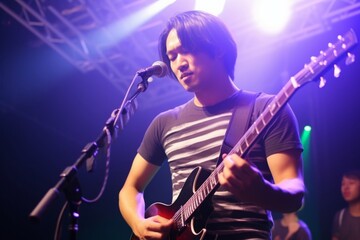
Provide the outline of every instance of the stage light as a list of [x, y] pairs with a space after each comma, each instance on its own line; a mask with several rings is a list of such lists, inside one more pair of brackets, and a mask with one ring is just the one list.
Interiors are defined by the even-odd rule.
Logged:
[[[140, 27], [166, 8], [170, 5], [177, 1], [175, 0], [159, 0], [130, 14], [120, 19], [105, 27], [106, 31], [95, 31], [89, 35], [89, 39], [91, 39], [95, 42], [101, 43], [102, 48], [107, 48], [117, 44], [122, 40], [129, 36]], [[111, 37], [109, 40], [109, 34], [107, 33], [111, 33]]]
[[311, 127], [310, 125], [306, 125], [303, 129], [303, 131], [301, 134], [301, 142], [303, 146], [303, 152], [302, 154], [304, 162], [304, 168], [308, 168], [310, 163], [311, 153]]
[[284, 29], [291, 16], [291, 7], [290, 0], [258, 0], [254, 2], [253, 9], [252, 13], [255, 20], [258, 25], [262, 30], [266, 32], [275, 34], [279, 32]]
[[304, 127], [304, 131], [310, 132], [311, 130], [311, 126], [307, 125]]
[[204, 0], [196, 0], [194, 9], [204, 11], [217, 16], [221, 14], [224, 8], [225, 2], [225, 0], [210, 0], [212, 1]]

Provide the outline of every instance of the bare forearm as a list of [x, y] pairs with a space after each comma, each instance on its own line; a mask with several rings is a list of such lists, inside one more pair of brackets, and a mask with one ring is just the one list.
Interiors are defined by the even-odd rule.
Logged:
[[145, 205], [142, 192], [140, 193], [133, 189], [122, 189], [119, 194], [119, 208], [122, 215], [125, 220], [132, 229], [134, 229], [136, 221], [137, 222], [138, 222], [144, 218]]
[[302, 179], [298, 178], [292, 179], [287, 179], [277, 184], [272, 184], [266, 181], [265, 183], [264, 191], [261, 192], [263, 196], [259, 198], [258, 204], [264, 208], [269, 210], [281, 212], [293, 212], [297, 210], [302, 207], [305, 188], [304, 184]]

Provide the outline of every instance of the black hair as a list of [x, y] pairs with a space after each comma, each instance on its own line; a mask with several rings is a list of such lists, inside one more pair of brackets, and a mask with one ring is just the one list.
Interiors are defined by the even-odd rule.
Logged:
[[360, 180], [360, 170], [350, 170], [346, 172], [343, 174], [343, 178], [344, 177], [351, 179], [355, 179]]
[[[207, 13], [199, 11], [187, 11], [170, 18], [165, 28], [159, 38], [159, 53], [161, 59], [167, 66], [170, 70], [170, 62], [166, 53], [166, 41], [169, 33], [172, 29], [176, 30], [179, 39], [183, 47], [192, 53], [204, 52], [208, 54], [212, 57], [218, 56], [222, 56], [222, 61], [229, 77], [234, 81], [234, 72], [237, 55], [237, 46], [231, 34], [223, 22], [219, 18]], [[169, 74], [176, 79], [175, 74], [169, 70]]]

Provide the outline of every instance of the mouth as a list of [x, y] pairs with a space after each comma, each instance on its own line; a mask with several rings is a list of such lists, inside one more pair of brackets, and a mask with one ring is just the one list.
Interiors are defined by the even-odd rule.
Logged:
[[343, 192], [343, 196], [345, 197], [349, 197], [350, 195], [350, 193], [348, 192]]
[[180, 80], [184, 80], [183, 81], [189, 76], [193, 74], [194, 73], [189, 72], [185, 72], [180, 75]]

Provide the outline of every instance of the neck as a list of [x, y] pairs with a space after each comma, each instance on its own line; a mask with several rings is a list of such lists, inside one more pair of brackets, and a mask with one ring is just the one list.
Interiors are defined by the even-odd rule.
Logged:
[[214, 87], [209, 87], [205, 90], [197, 92], [195, 94], [194, 102], [196, 106], [202, 107], [209, 106], [216, 104], [228, 98], [234, 94], [239, 90], [233, 82], [229, 79], [225, 80], [227, 81], [220, 81], [218, 82], [222, 84], [215, 85]]
[[296, 214], [283, 214], [283, 217], [281, 221], [284, 226], [288, 226], [290, 223], [294, 222], [298, 222], [298, 218]]
[[348, 208], [351, 215], [355, 217], [360, 217], [360, 201], [358, 201], [350, 203]]

